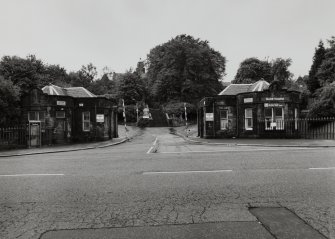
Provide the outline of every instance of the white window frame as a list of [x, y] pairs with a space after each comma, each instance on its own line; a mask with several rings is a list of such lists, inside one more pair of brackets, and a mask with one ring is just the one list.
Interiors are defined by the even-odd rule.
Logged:
[[[272, 114], [270, 119], [265, 118], [265, 125], [265, 130], [284, 130], [284, 108], [282, 107], [270, 107], [266, 109], [271, 109]], [[280, 120], [275, 114], [275, 110], [277, 109], [280, 108], [282, 112], [282, 117], [280, 117]], [[276, 123], [276, 125], [275, 127], [271, 125], [271, 123]], [[270, 126], [267, 126], [268, 121], [270, 123]], [[264, 113], [265, 114], [265, 111], [264, 109]], [[266, 116], [264, 115], [264, 117]]]
[[294, 116], [295, 126], [295, 130], [298, 130], [298, 110], [296, 107], [294, 110]]
[[[245, 108], [245, 130], [253, 130], [253, 109], [251, 108]], [[251, 119], [251, 127], [249, 127], [248, 122], [249, 119]], [[249, 111], [250, 111], [251, 111], [251, 115], [249, 117], [247, 113]]]
[[[228, 109], [223, 109], [219, 111], [220, 115], [220, 129], [222, 130], [226, 130], [230, 127], [228, 127], [229, 118], [228, 113]], [[226, 116], [227, 117], [223, 118], [221, 113], [222, 112], [224, 111], [226, 112]]]
[[[84, 111], [86, 112], [82, 112], [82, 127], [83, 131], [86, 131], [84, 132], [90, 131], [90, 123], [91, 125], [90, 120], [90, 112], [88, 111]], [[85, 114], [88, 114], [88, 119], [85, 119]], [[85, 126], [85, 123], [88, 123], [88, 127]]]

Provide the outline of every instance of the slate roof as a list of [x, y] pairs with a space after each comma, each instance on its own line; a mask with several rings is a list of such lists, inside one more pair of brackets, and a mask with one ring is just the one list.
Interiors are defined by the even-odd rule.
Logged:
[[47, 94], [49, 95], [53, 95], [70, 96], [76, 98], [85, 98], [90, 97], [88, 98], [94, 97], [98, 97], [83, 87], [72, 87], [64, 88], [51, 84], [48, 85], [42, 88], [42, 91]]
[[269, 83], [263, 80], [260, 80], [252, 84], [231, 84], [224, 89], [224, 90], [219, 93], [219, 95], [237, 95], [241, 93], [252, 92], [258, 91], [262, 91], [268, 89], [269, 85]]

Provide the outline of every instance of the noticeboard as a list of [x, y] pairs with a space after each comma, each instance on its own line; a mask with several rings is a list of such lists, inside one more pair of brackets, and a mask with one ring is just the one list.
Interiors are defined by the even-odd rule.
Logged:
[[206, 113], [206, 121], [214, 121], [214, 114], [212, 113]]
[[97, 114], [96, 117], [96, 122], [101, 122], [99, 123], [104, 122], [104, 114]]

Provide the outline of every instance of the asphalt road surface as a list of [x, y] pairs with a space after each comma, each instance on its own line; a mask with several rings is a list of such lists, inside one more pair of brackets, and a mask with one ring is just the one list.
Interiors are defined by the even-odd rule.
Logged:
[[[213, 232], [231, 233], [249, 231], [248, 237], [241, 236], [236, 238], [255, 238], [252, 233], [258, 233], [259, 238], [271, 238], [267, 228], [258, 223], [258, 218], [248, 210], [254, 207], [282, 207], [288, 210], [328, 238], [335, 238], [335, 148], [282, 148], [219, 146], [189, 144], [177, 136], [169, 134], [168, 128], [148, 128], [130, 142], [112, 147], [81, 151], [7, 158], [0, 158], [0, 238], [55, 238], [60, 235], [64, 237], [91, 229], [103, 229], [87, 231], [86, 235], [110, 235], [107, 233], [132, 233], [140, 239], [139, 233], [147, 233], [148, 237], [157, 238], [159, 234], [151, 230], [149, 226], [158, 226], [160, 232], [168, 232], [173, 226], [175, 234], [166, 238], [187, 238], [183, 233], [193, 230]], [[77, 229], [73, 231], [62, 231], [62, 229]], [[207, 238], [233, 238], [235, 237], [211, 237]], [[113, 238], [100, 236], [96, 238]]]

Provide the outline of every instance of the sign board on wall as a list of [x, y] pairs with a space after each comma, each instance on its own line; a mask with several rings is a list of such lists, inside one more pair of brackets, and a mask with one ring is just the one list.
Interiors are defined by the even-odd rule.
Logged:
[[96, 117], [96, 122], [104, 122], [104, 114], [97, 114]]
[[267, 101], [283, 101], [286, 99], [283, 97], [276, 97], [278, 98], [272, 97], [268, 97], [264, 99]]
[[214, 114], [212, 113], [206, 113], [206, 121], [214, 121]]
[[266, 108], [271, 107], [283, 107], [286, 105], [283, 103], [264, 103], [264, 107]]
[[57, 101], [57, 105], [62, 106], [66, 106], [66, 101]]
[[253, 98], [244, 98], [244, 103], [252, 103], [253, 102]]

